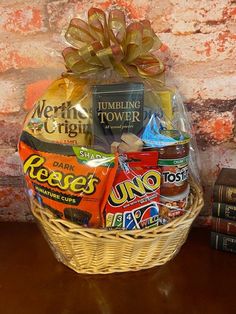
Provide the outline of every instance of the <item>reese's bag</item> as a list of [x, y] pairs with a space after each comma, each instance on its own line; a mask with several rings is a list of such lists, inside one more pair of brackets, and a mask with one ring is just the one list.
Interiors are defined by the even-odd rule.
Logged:
[[80, 225], [91, 227], [103, 227], [103, 210], [111, 189], [117, 168], [117, 156], [113, 154], [107, 154], [82, 147], [76, 147], [43, 142], [35, 138], [31, 135], [23, 131], [19, 144], [19, 153], [23, 162], [23, 168], [31, 198], [39, 206], [52, 212], [58, 217], [70, 220]]

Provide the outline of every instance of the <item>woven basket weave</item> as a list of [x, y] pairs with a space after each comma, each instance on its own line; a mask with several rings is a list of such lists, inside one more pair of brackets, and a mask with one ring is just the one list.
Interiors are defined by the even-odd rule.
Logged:
[[196, 183], [192, 181], [190, 198], [187, 212], [166, 225], [148, 229], [127, 231], [123, 230], [117, 230], [111, 231], [103, 229], [98, 229], [84, 228], [67, 221], [54, 217], [52, 213], [42, 208], [36, 203], [32, 203], [32, 211], [40, 225], [58, 260], [79, 273], [96, 274], [100, 274], [141, 270], [164, 264], [176, 255], [186, 239], [191, 225], [198, 214], [203, 205], [202, 189]]

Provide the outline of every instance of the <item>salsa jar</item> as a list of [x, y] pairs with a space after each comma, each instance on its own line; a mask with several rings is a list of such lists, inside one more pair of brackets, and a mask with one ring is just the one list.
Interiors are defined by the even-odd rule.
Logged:
[[178, 195], [184, 192], [188, 187], [188, 175], [189, 171], [188, 167], [189, 159], [189, 146], [190, 138], [188, 134], [181, 132], [181, 133], [175, 130], [167, 130], [162, 132], [163, 135], [168, 136], [177, 140], [175, 144], [159, 148], [158, 149], [159, 155], [159, 159], [158, 164], [160, 167], [162, 172], [161, 189], [161, 195], [166, 196], [173, 196]]

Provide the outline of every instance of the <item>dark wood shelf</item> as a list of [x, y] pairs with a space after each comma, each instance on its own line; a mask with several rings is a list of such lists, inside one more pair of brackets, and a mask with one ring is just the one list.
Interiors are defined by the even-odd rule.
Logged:
[[212, 250], [209, 245], [210, 231], [203, 229], [193, 229], [186, 243], [176, 257], [166, 265], [148, 270], [137, 272], [109, 275], [79, 275], [56, 261], [48, 245], [35, 224], [13, 223], [0, 223], [0, 313], [9, 314], [72, 314], [82, 313], [95, 314], [99, 313], [106, 314], [146, 313], [177, 314], [204, 314], [209, 313], [220, 314], [234, 313], [236, 308], [234, 295], [236, 279], [236, 255], [228, 253]]

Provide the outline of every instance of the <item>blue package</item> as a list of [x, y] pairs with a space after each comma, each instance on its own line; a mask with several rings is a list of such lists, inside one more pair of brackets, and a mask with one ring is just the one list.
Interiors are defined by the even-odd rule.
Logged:
[[175, 144], [177, 141], [176, 139], [166, 136], [160, 133], [164, 128], [160, 121], [159, 121], [157, 116], [153, 113], [152, 115], [149, 122], [145, 128], [142, 135], [141, 136], [142, 141], [144, 142], [145, 146], [150, 147], [155, 147], [160, 148], [166, 146]]

